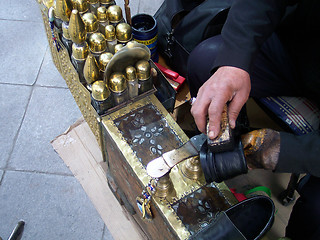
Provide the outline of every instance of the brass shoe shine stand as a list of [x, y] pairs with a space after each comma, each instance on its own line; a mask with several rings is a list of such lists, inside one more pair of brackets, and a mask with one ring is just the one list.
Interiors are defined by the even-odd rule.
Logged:
[[[218, 212], [226, 209], [236, 202], [234, 197], [224, 183], [216, 183], [206, 184], [200, 165], [198, 156], [190, 157], [174, 166], [169, 172], [159, 179], [153, 179], [147, 174], [146, 167], [149, 162], [170, 151], [177, 149], [190, 140], [170, 115], [165, 107], [173, 99], [159, 100], [157, 93], [163, 91], [162, 97], [170, 90], [170, 86], [163, 75], [150, 59], [150, 52], [148, 48], [139, 43], [127, 41], [117, 53], [109, 53], [108, 62], [101, 70], [96, 60], [108, 50], [100, 42], [99, 49], [94, 45], [98, 38], [104, 38], [100, 35], [93, 38], [94, 33], [90, 33], [89, 39], [93, 39], [93, 43], [89, 41], [89, 48], [91, 52], [83, 56], [87, 59], [84, 65], [84, 75], [86, 83], [80, 81], [78, 69], [71, 62], [69, 52], [70, 41], [61, 41], [61, 38], [71, 36], [74, 45], [77, 39], [77, 46], [83, 46], [87, 44], [80, 41], [81, 37], [75, 38], [71, 30], [67, 33], [66, 27], [60, 33], [59, 24], [59, 14], [67, 16], [78, 12], [71, 9], [76, 8], [82, 17], [86, 14], [102, 11], [99, 7], [105, 7], [107, 15], [111, 6], [116, 6], [114, 1], [102, 0], [98, 3], [84, 0], [73, 0], [69, 2], [65, 0], [52, 0], [38, 0], [42, 14], [54, 64], [65, 80], [78, 106], [100, 145], [105, 160], [108, 166], [106, 174], [110, 188], [118, 200], [133, 217], [148, 239], [187, 239], [210, 223]], [[126, 74], [126, 69], [130, 68], [130, 79], [135, 79], [132, 74], [133, 65], [136, 70], [136, 77], [140, 87], [139, 94], [130, 97], [128, 92], [133, 92], [134, 88], [128, 90], [123, 81], [129, 78]], [[117, 24], [123, 24], [124, 20], [119, 14], [117, 19], [113, 16], [109, 17], [111, 23], [117, 30]], [[63, 18], [63, 24], [73, 30], [72, 20], [69, 27], [68, 18]], [[114, 100], [113, 106], [103, 105], [101, 101]], [[102, 106], [110, 106], [103, 112], [97, 112]], [[54, 19], [49, 13], [52, 8], [55, 15]], [[127, 35], [121, 35], [122, 40]], [[94, 15], [89, 17], [94, 20]], [[153, 83], [150, 89], [150, 81]], [[105, 91], [99, 95], [100, 91]]]

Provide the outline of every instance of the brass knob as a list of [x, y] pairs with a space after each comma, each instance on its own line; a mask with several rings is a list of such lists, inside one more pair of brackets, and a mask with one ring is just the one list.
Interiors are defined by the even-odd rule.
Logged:
[[99, 101], [103, 101], [107, 99], [110, 95], [110, 91], [109, 90], [106, 83], [104, 81], [100, 80], [96, 81], [92, 84], [92, 96], [95, 100]]
[[105, 28], [105, 32], [107, 42], [108, 41], [112, 41], [116, 39], [115, 28], [113, 25], [107, 25]]
[[97, 31], [99, 26], [98, 24], [97, 17], [92, 13], [85, 13], [82, 17], [83, 21], [85, 25], [85, 30], [86, 28], [87, 33], [92, 33]]
[[83, 42], [82, 44], [75, 44], [75, 42], [72, 46], [72, 55], [74, 59], [81, 60], [85, 60], [87, 57], [89, 53], [89, 48], [87, 42]]
[[97, 80], [98, 80], [99, 74], [99, 70], [97, 62], [94, 56], [90, 53], [89, 53], [86, 60], [84, 67], [83, 74], [84, 72], [84, 77], [87, 83], [88, 84], [90, 85]]
[[58, 18], [65, 22], [69, 22], [69, 20], [71, 13], [73, 7], [71, 2], [69, 1], [71, 0], [56, 0], [55, 13]]
[[102, 6], [101, 5], [98, 9], [97, 7], [97, 17], [98, 21], [103, 22], [109, 21], [108, 20], [107, 11], [106, 7]]
[[105, 51], [107, 46], [106, 43], [106, 41], [104, 35], [101, 33], [94, 33], [90, 35], [89, 40], [89, 44], [90, 50], [94, 53], [100, 53]]
[[127, 68], [126, 66], [125, 73], [127, 81], [133, 81], [137, 79], [136, 70], [133, 66], [128, 66]]
[[109, 23], [117, 23], [121, 21], [123, 19], [122, 10], [119, 5], [113, 5], [109, 7], [107, 11], [109, 21], [111, 22]]
[[83, 43], [86, 39], [86, 32], [85, 25], [82, 19], [78, 10], [74, 9], [71, 14], [70, 18], [69, 27], [69, 34], [72, 41], [77, 44]]
[[87, 12], [89, 10], [89, 6], [87, 0], [72, 0], [73, 8], [74, 9], [78, 10], [80, 14]]
[[99, 67], [100, 71], [103, 71], [104, 72], [106, 68], [108, 63], [109, 63], [113, 56], [113, 54], [109, 52], [106, 52], [102, 53], [99, 57]]
[[126, 81], [124, 75], [120, 72], [116, 72], [112, 73], [109, 80], [109, 84], [110, 90], [114, 92], [119, 93], [123, 92], [127, 87]]
[[116, 27], [116, 37], [119, 42], [124, 43], [130, 41], [132, 38], [132, 30], [130, 25], [126, 23], [119, 23]]
[[141, 60], [137, 62], [135, 66], [137, 70], [137, 76], [139, 80], [148, 80], [151, 74], [151, 67], [149, 62], [145, 60]]

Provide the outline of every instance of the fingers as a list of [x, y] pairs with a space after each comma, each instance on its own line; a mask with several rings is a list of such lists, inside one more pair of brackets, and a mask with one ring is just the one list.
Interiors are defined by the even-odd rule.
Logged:
[[243, 106], [246, 102], [248, 99], [248, 95], [240, 93], [236, 94], [230, 103], [228, 107], [228, 111], [229, 123], [231, 128], [234, 129], [236, 125], [236, 121], [241, 110]]

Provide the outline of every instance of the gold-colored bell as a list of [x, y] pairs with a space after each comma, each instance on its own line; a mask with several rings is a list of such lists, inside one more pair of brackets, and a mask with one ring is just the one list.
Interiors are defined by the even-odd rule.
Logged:
[[113, 54], [109, 52], [106, 52], [102, 53], [99, 57], [99, 67], [100, 71], [104, 72], [106, 68], [108, 63], [109, 63], [113, 56]]
[[158, 197], [167, 197], [168, 195], [172, 195], [172, 194], [174, 191], [174, 187], [169, 175], [169, 172], [159, 179], [159, 180], [157, 184], [156, 189], [155, 196]]
[[122, 44], [116, 44], [114, 48], [115, 53], [116, 53], [124, 47]]
[[84, 77], [88, 85], [90, 85], [97, 80], [98, 80], [99, 76], [99, 70], [97, 62], [94, 56], [90, 53], [88, 55], [85, 63], [83, 73], [84, 71]]
[[101, 80], [97, 80], [99, 81], [95, 81], [92, 85], [92, 96], [95, 100], [99, 101], [103, 101], [107, 99], [110, 95], [110, 92], [105, 82]]
[[127, 89], [126, 79], [125, 78], [124, 74], [123, 74], [119, 72], [115, 72], [111, 74], [109, 81], [109, 86], [110, 90], [116, 93], [120, 93]]
[[126, 43], [132, 39], [132, 29], [130, 25], [126, 23], [119, 23], [116, 27], [116, 36], [117, 40], [121, 43]]
[[97, 18], [93, 13], [85, 13], [82, 17], [83, 21], [85, 25], [85, 30], [86, 28], [87, 33], [93, 33], [98, 31], [98, 27], [99, 27], [98, 23]]
[[89, 40], [89, 47], [92, 53], [101, 53], [105, 51], [107, 47], [105, 38], [103, 34], [101, 33], [94, 33], [90, 35]]
[[123, 22], [124, 18], [123, 20], [122, 9], [121, 10], [120, 6], [117, 5], [113, 5], [109, 7], [107, 11], [108, 17], [109, 20], [111, 24], [115, 25], [121, 22]]
[[60, 19], [65, 22], [69, 22], [69, 20], [71, 13], [73, 7], [71, 2], [69, 1], [71, 0], [56, 0], [55, 11], [55, 15]]
[[74, 9], [78, 10], [80, 14], [82, 14], [86, 13], [89, 9], [88, 1], [86, 0], [72, 0], [73, 8]]
[[186, 160], [184, 162], [181, 169], [183, 175], [188, 178], [194, 180], [198, 180], [203, 174], [200, 162], [199, 156], [194, 156], [196, 157], [189, 158]]
[[86, 32], [85, 25], [82, 19], [78, 10], [74, 9], [71, 14], [69, 24], [69, 34], [71, 39], [74, 43], [79, 44], [83, 43], [86, 39]]
[[86, 59], [89, 53], [89, 47], [87, 43], [88, 42], [84, 42], [81, 44], [73, 44], [72, 47], [72, 57], [77, 60], [82, 60]]
[[137, 62], [135, 66], [137, 70], [137, 76], [139, 80], [148, 80], [150, 78], [151, 72], [151, 67], [149, 62], [145, 60], [141, 60]]

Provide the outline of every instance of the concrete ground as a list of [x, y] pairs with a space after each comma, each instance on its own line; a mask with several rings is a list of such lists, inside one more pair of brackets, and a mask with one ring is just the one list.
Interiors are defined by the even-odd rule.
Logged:
[[[64, 81], [53, 64], [45, 33], [44, 26], [37, 1], [33, 0], [18, 1], [14, 0], [2, 0], [0, 4], [0, 57], [1, 61], [0, 68], [0, 197], [0, 237], [6, 240], [19, 220], [23, 219], [26, 223], [22, 239], [26, 240], [47, 239], [75, 239], [79, 240], [94, 239], [100, 240], [112, 239], [111, 235], [81, 186], [51, 146], [50, 141], [63, 132], [81, 116], [80, 112]], [[131, 0], [130, 5], [132, 15], [138, 13], [147, 13], [153, 15], [163, 0]], [[118, 5], [123, 6], [124, 1], [117, 0]]]

